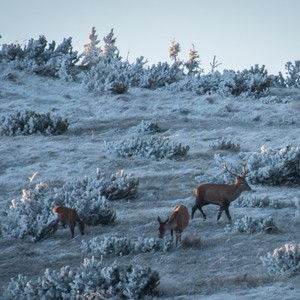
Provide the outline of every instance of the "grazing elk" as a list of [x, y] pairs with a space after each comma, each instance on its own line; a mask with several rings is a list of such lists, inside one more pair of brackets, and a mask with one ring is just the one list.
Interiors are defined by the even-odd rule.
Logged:
[[55, 206], [53, 209], [53, 213], [57, 215], [58, 219], [57, 220], [55, 231], [57, 230], [57, 228], [59, 221], [63, 223], [65, 225], [69, 225], [72, 236], [73, 239], [74, 237], [74, 231], [76, 224], [78, 224], [80, 231], [83, 236], [84, 232], [84, 224], [82, 220], [79, 217], [76, 211], [76, 210], [62, 206]]
[[228, 170], [226, 163], [224, 165], [225, 170], [233, 176], [236, 177], [232, 185], [226, 184], [202, 184], [195, 188], [195, 203], [192, 209], [192, 213], [191, 217], [193, 218], [194, 214], [197, 209], [202, 213], [204, 219], [206, 219], [206, 216], [202, 209], [203, 206], [207, 205], [212, 204], [220, 206], [219, 213], [218, 211], [217, 221], [219, 220], [224, 210], [229, 222], [231, 222], [231, 218], [229, 210], [230, 203], [239, 197], [243, 191], [250, 191], [251, 189], [246, 180], [246, 177], [249, 172], [250, 171], [246, 171], [246, 163], [242, 165], [243, 169], [242, 173], [238, 175]]
[[159, 237], [163, 239], [166, 230], [170, 230], [173, 241], [173, 232], [175, 229], [176, 239], [176, 247], [178, 243], [178, 241], [181, 241], [181, 235], [184, 229], [188, 226], [189, 222], [189, 216], [188, 209], [183, 205], [177, 205], [173, 210], [171, 214], [164, 223], [160, 218], [159, 215], [157, 219], [159, 223]]

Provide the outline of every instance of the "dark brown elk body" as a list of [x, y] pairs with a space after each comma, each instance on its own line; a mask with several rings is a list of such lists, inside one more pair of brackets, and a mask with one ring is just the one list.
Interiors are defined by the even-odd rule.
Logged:
[[166, 230], [170, 230], [172, 238], [173, 240], [173, 231], [175, 231], [176, 237], [176, 246], [178, 243], [178, 241], [181, 241], [181, 235], [184, 229], [188, 226], [189, 222], [189, 216], [188, 209], [183, 205], [177, 205], [173, 210], [170, 216], [171, 217], [168, 217], [166, 221], [162, 222], [160, 218], [158, 215], [159, 229], [159, 238], [163, 238], [166, 231]]
[[217, 220], [219, 220], [224, 210], [229, 222], [231, 222], [231, 218], [229, 210], [230, 203], [239, 197], [243, 191], [250, 191], [251, 189], [246, 180], [247, 173], [248, 173], [245, 169], [246, 164], [243, 164], [244, 172], [239, 175], [233, 173], [228, 170], [226, 164], [224, 166], [226, 171], [237, 178], [232, 185], [226, 184], [203, 184], [195, 188], [195, 203], [192, 209], [192, 214], [191, 216], [193, 220], [194, 213], [198, 209], [202, 214], [204, 219], [206, 219], [206, 216], [202, 208], [202, 207], [206, 205], [213, 204], [218, 205], [220, 208], [218, 213]]
[[69, 225], [72, 236], [73, 239], [74, 237], [74, 232], [76, 224], [78, 224], [80, 231], [83, 236], [84, 232], [84, 224], [82, 220], [79, 217], [76, 211], [76, 210], [62, 206], [55, 206], [53, 209], [53, 213], [57, 215], [58, 219], [57, 222], [57, 226], [59, 221], [66, 225]]

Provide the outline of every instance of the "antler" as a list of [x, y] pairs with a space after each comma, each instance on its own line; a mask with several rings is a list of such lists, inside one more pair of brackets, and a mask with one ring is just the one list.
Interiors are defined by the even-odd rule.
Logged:
[[251, 171], [247, 170], [249, 171], [246, 170], [246, 166], [248, 162], [248, 159], [245, 163], [241, 163], [242, 168], [243, 166], [243, 171], [242, 176], [244, 177], [248, 176], [246, 175]]
[[226, 171], [232, 175], [232, 176], [237, 177], [240, 175], [234, 173], [229, 170], [228, 169], [227, 164], [225, 161], [224, 166], [225, 171]]

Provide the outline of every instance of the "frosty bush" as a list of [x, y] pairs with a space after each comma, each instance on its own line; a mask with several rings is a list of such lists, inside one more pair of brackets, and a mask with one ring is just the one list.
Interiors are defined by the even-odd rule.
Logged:
[[44, 36], [40, 36], [37, 40], [31, 39], [29, 40], [27, 45], [23, 48], [19, 44], [3, 45], [0, 51], [0, 62], [9, 62], [12, 68], [24, 70], [33, 73], [46, 76], [59, 77], [68, 80], [74, 80], [77, 71], [75, 65], [78, 61], [78, 56], [76, 51], [73, 51], [72, 42], [72, 38], [64, 39], [62, 43], [57, 46], [55, 42], [49, 43], [47, 48], [47, 41]]
[[116, 213], [111, 209], [108, 201], [105, 196], [114, 200], [122, 198], [135, 197], [137, 192], [138, 180], [122, 171], [112, 175], [108, 180], [102, 173], [98, 172], [95, 177], [86, 177], [82, 180], [75, 180], [67, 182], [60, 188], [56, 188], [54, 191], [46, 187], [46, 183], [40, 183], [35, 186], [24, 189], [21, 199], [12, 201], [10, 207], [0, 219], [0, 231], [3, 238], [23, 238], [28, 237], [33, 240], [39, 240], [41, 233], [51, 222], [55, 217], [52, 212], [52, 208], [56, 205], [63, 205], [75, 209], [86, 225], [96, 225], [100, 224], [104, 225], [114, 223], [116, 218]]
[[156, 133], [161, 132], [161, 130], [159, 126], [155, 123], [148, 121], [141, 120], [143, 121], [133, 129], [139, 133]]
[[59, 116], [51, 117], [50, 113], [44, 114], [40, 114], [33, 111], [25, 111], [24, 113], [20, 112], [6, 116], [3, 116], [0, 125], [0, 133], [3, 135], [28, 135], [36, 133], [40, 133], [50, 135], [57, 135], [62, 134], [66, 132], [69, 124], [67, 119], [63, 119]]
[[128, 158], [127, 157], [135, 156], [147, 158], [162, 159], [166, 158], [171, 159], [185, 156], [189, 150], [189, 146], [182, 146], [181, 144], [174, 141], [171, 141], [167, 138], [157, 137], [153, 137], [147, 140], [138, 138], [134, 138], [131, 140], [125, 140], [121, 143], [109, 142], [105, 143], [106, 150], [120, 157]]
[[295, 61], [295, 63], [287, 62], [285, 66], [287, 76], [286, 77], [285, 82], [288, 87], [293, 87], [300, 88], [300, 61], [298, 60], [299, 61]]
[[278, 275], [296, 273], [300, 273], [300, 244], [285, 244], [283, 247], [275, 249], [273, 253], [269, 253], [265, 256], [260, 257], [264, 267], [266, 267], [269, 274], [272, 275]]
[[240, 145], [229, 140], [227, 140], [223, 137], [215, 143], [213, 143], [209, 146], [214, 150], [218, 150], [235, 151], [239, 151], [240, 149]]
[[182, 63], [178, 62], [174, 62], [171, 66], [167, 62], [161, 63], [163, 62], [160, 62], [156, 64], [158, 65], [153, 65], [144, 70], [143, 76], [140, 79], [139, 83], [139, 87], [141, 87], [151, 89], [155, 89], [159, 88], [164, 87], [178, 81], [183, 78], [183, 72], [180, 67]]
[[57, 190], [55, 197], [54, 197], [56, 204], [62, 204], [76, 209], [78, 213], [85, 223], [89, 225], [94, 225], [101, 224], [106, 225], [115, 221], [116, 215], [109, 207], [107, 199], [114, 200], [128, 198], [134, 198], [137, 192], [138, 180], [133, 177], [134, 176], [123, 171], [118, 172], [114, 174], [108, 179], [98, 170], [96, 176], [92, 177], [85, 177], [84, 179], [67, 182], [62, 188]]
[[63, 267], [59, 270], [46, 269], [44, 274], [35, 280], [28, 280], [26, 276], [19, 275], [17, 279], [13, 279], [4, 290], [2, 297], [3, 300], [18, 299], [22, 300], [59, 299], [102, 299], [106, 298], [115, 299], [150, 299], [156, 286], [159, 284], [159, 273], [150, 269], [136, 265], [118, 266], [120, 265], [105, 266], [93, 258], [91, 259], [85, 258], [83, 263], [80, 267], [74, 268], [67, 266]]
[[132, 239], [115, 237], [109, 236], [104, 237], [96, 237], [87, 242], [82, 241], [82, 251], [85, 253], [92, 253], [92, 255], [102, 256], [100, 255], [108, 256], [113, 255], [122, 256], [130, 254], [134, 254], [150, 252], [163, 251], [165, 252], [169, 250], [171, 246], [170, 242], [164, 239], [154, 238], [144, 238], [140, 237], [134, 240]]
[[245, 216], [242, 218], [237, 220], [233, 225], [233, 226], [228, 225], [226, 229], [230, 231], [249, 234], [261, 232], [271, 233], [277, 231], [277, 228], [272, 218], [270, 217], [266, 219], [262, 218], [255, 219], [250, 216]]
[[107, 181], [102, 185], [100, 193], [108, 199], [110, 200], [131, 199], [135, 198], [137, 195], [137, 188], [139, 183], [139, 179], [134, 178], [133, 174], [128, 174], [123, 170], [111, 175], [110, 180]]
[[251, 196], [244, 196], [242, 195], [234, 202], [234, 206], [241, 207], [248, 207], [253, 208], [258, 207], [258, 208], [271, 206], [270, 205], [271, 201], [270, 200], [268, 197], [263, 198], [259, 198]]
[[277, 209], [279, 209], [289, 207], [295, 208], [297, 206], [297, 202], [282, 200], [275, 199], [273, 200], [269, 199], [268, 197], [260, 198], [249, 195], [244, 196], [242, 195], [234, 202], [234, 206], [241, 207], [248, 207], [252, 208], [259, 207], [257, 208], [267, 207], [271, 207]]
[[260, 67], [256, 65], [248, 70], [246, 69], [240, 72], [240, 71], [236, 72], [232, 71], [224, 71], [224, 86], [226, 90], [227, 88], [229, 93], [235, 96], [238, 96], [242, 94], [246, 94], [248, 96], [253, 96], [257, 98], [265, 94], [264, 93], [268, 90], [271, 85], [271, 77], [269, 77], [264, 65]]
[[273, 150], [262, 145], [260, 153], [255, 153], [251, 155], [248, 160], [248, 165], [251, 171], [250, 176], [252, 181], [263, 184], [272, 185], [300, 185], [300, 147], [292, 147], [288, 146], [278, 150]]
[[31, 187], [22, 190], [22, 196], [20, 200], [12, 200], [9, 208], [5, 211], [5, 215], [1, 216], [0, 221], [0, 229], [3, 238], [23, 238], [28, 237], [33, 240], [38, 236], [42, 228], [51, 221], [55, 217], [52, 213], [52, 205], [51, 201], [47, 201], [50, 196], [50, 191], [45, 183], [39, 183], [35, 187]]

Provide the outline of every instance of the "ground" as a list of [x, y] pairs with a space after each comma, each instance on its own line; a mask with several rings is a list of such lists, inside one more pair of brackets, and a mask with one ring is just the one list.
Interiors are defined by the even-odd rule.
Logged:
[[[214, 181], [213, 174], [222, 172], [222, 166], [216, 164], [214, 155], [219, 154], [232, 162], [240, 160], [239, 153], [212, 149], [211, 144], [223, 137], [241, 145], [241, 153], [259, 152], [262, 145], [276, 149], [289, 145], [299, 146], [299, 125], [300, 93], [296, 90], [283, 90], [273, 89], [265, 100], [226, 97], [218, 95], [200, 96], [190, 92], [179, 93], [166, 90], [129, 89], [128, 93], [123, 95], [96, 95], [87, 93], [80, 85], [14, 71], [13, 79], [0, 79], [0, 113], [4, 115], [27, 109], [42, 113], [50, 112], [68, 118], [70, 125], [67, 133], [59, 136], [32, 135], [28, 136], [1, 136], [0, 148], [1, 154], [0, 170], [1, 182], [0, 208], [5, 210], [10, 200], [20, 197], [22, 188], [27, 186], [29, 177], [37, 171], [36, 182], [46, 181], [50, 187], [58, 187], [67, 181], [92, 175], [99, 167], [105, 174], [112, 174], [122, 169], [140, 179], [137, 199], [114, 201], [110, 203], [117, 214], [116, 225], [87, 227], [85, 235], [81, 237], [76, 227], [76, 237], [72, 239], [68, 228], [60, 228], [53, 237], [38, 243], [22, 240], [0, 240], [1, 258], [0, 286], [5, 286], [11, 278], [21, 274], [34, 278], [43, 274], [46, 268], [59, 268], [65, 265], [78, 266], [87, 255], [81, 252], [81, 240], [87, 241], [98, 235], [109, 235], [133, 238], [140, 236], [158, 237], [157, 215], [165, 219], [177, 204], [185, 204], [190, 212], [194, 202], [193, 190], [199, 183], [196, 179], [199, 175]], [[299, 219], [293, 207], [277, 209], [271, 207], [261, 208], [243, 208], [232, 205], [229, 210], [234, 221], [244, 216], [272, 216], [279, 230], [275, 234], [258, 233], [249, 235], [226, 230], [228, 224], [225, 213], [217, 223], [217, 206], [210, 205], [203, 208], [208, 217], [204, 222], [198, 210], [182, 236], [184, 244], [167, 252], [101, 258], [107, 263], [136, 263], [157, 270], [160, 275], [160, 284], [157, 289], [159, 299], [257, 299], [266, 297], [270, 299], [300, 299], [300, 275], [269, 276], [259, 257], [287, 243], [299, 243]], [[140, 124], [142, 120], [156, 123], [164, 131], [160, 134], [190, 147], [187, 157], [176, 160], [165, 159], [159, 161], [136, 157], [118, 158], [106, 151], [105, 141], [122, 141], [138, 135], [132, 128]], [[250, 184], [253, 190], [247, 193], [260, 198], [267, 197], [289, 202], [299, 199], [299, 189], [290, 187], [273, 187]], [[194, 247], [184, 247], [189, 241]]]

